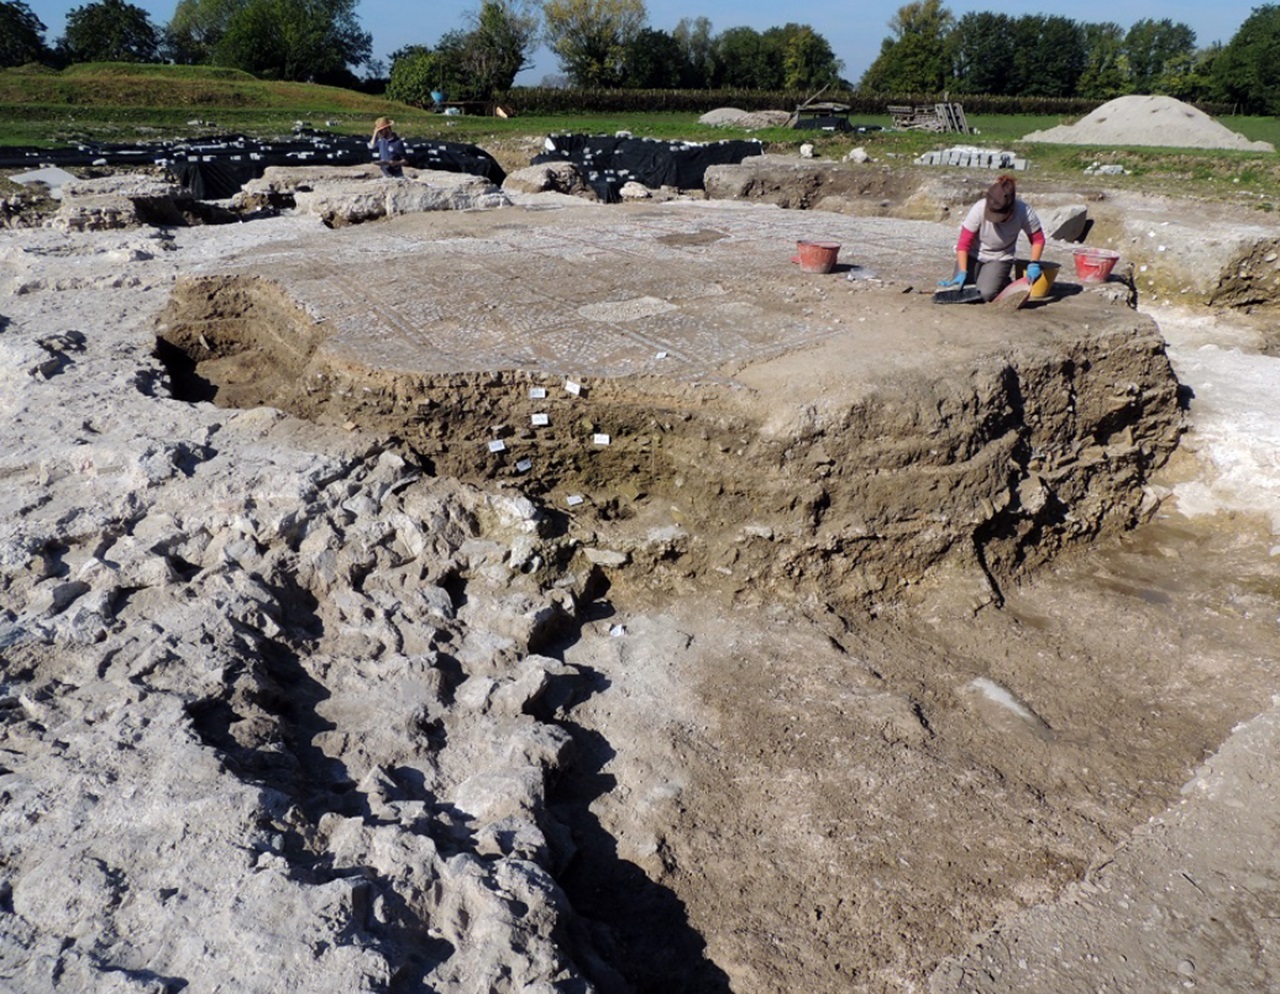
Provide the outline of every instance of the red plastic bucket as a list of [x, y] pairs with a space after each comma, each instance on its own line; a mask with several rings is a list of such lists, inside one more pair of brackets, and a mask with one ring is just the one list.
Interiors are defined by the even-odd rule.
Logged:
[[1119, 253], [1107, 249], [1087, 248], [1077, 248], [1072, 251], [1076, 274], [1083, 283], [1099, 283], [1107, 280], [1120, 257]]
[[792, 261], [798, 262], [802, 271], [810, 273], [830, 273], [835, 267], [841, 245], [835, 242], [802, 240], [797, 242], [797, 254]]

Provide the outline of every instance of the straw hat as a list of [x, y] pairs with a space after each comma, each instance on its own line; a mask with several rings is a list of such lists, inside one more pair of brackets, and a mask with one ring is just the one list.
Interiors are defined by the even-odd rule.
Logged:
[[375, 130], [381, 130], [384, 128], [388, 128], [393, 126], [395, 122], [391, 119], [387, 117], [378, 117], [375, 123]]

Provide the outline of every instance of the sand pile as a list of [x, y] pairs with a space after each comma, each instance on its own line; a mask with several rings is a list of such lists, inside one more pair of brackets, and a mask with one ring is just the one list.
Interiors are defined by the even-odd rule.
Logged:
[[750, 112], [736, 108], [726, 107], [711, 110], [698, 119], [701, 124], [720, 127], [736, 127], [750, 130], [767, 127], [785, 127], [790, 120], [791, 115], [788, 111], [772, 110]]
[[1171, 97], [1151, 95], [1129, 95], [1109, 101], [1073, 125], [1065, 125], [1025, 135], [1024, 141], [1084, 145], [1133, 145], [1184, 148], [1210, 148], [1276, 151], [1270, 143], [1250, 140], [1226, 127], [1191, 105]]

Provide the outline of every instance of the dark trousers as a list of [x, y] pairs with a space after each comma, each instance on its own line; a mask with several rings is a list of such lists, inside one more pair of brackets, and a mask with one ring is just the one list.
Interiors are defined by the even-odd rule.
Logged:
[[980, 262], [971, 255], [968, 260], [969, 281], [975, 284], [983, 296], [984, 301], [991, 302], [1011, 281], [1011, 274], [1013, 267], [1013, 260], [997, 260], [986, 262]]

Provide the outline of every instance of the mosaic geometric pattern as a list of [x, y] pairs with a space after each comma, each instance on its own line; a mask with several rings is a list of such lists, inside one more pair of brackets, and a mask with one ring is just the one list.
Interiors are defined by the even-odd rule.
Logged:
[[[282, 283], [301, 304], [335, 328], [332, 345], [369, 363], [437, 373], [521, 368], [558, 375], [609, 377], [658, 372], [676, 379], [719, 378], [727, 368], [851, 331], [867, 299], [854, 278], [874, 275], [900, 288], [927, 287], [949, 267], [955, 232], [948, 225], [781, 210], [777, 208], [683, 202], [656, 206], [571, 207], [559, 210], [504, 209], [472, 214], [420, 214], [343, 229], [302, 260], [275, 251], [228, 261], [228, 269], [251, 271]], [[790, 261], [798, 239], [841, 241], [840, 267], [832, 274], [806, 274]]]

